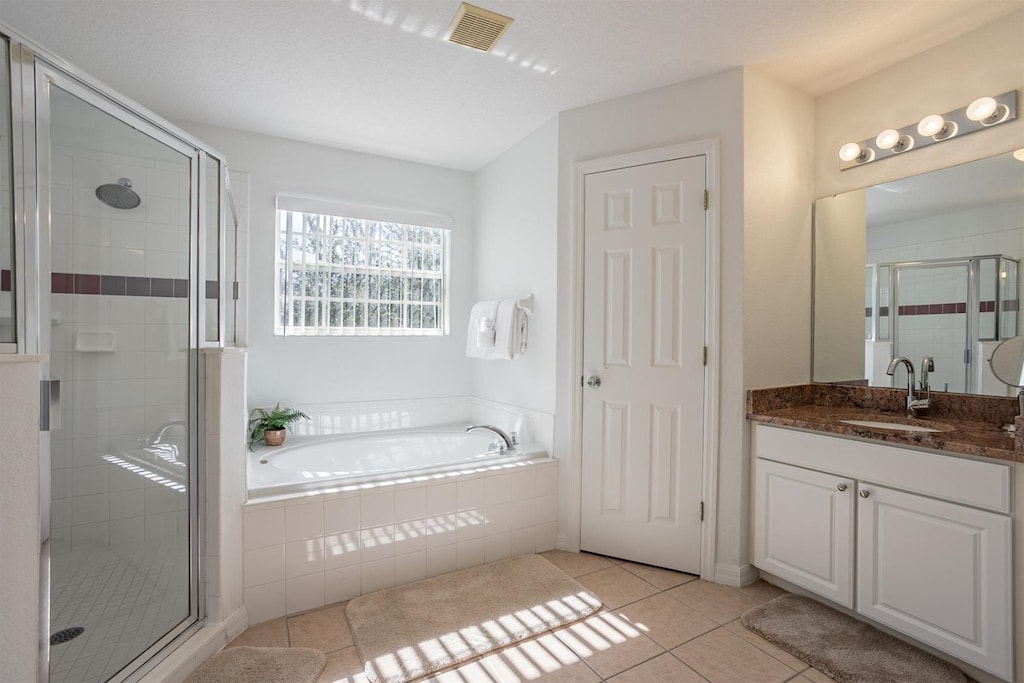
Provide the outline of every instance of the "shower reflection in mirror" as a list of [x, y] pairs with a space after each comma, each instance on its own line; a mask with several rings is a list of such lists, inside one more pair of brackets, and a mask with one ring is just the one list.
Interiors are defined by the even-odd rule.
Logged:
[[912, 359], [916, 367], [926, 355], [934, 358], [935, 371], [930, 373], [931, 391], [1011, 396], [1017, 393], [996, 378], [988, 361], [998, 343], [1023, 333], [1018, 308], [1021, 297], [1020, 259], [1024, 256], [1024, 164], [1009, 153], [817, 200], [814, 215], [814, 268], [813, 381], [905, 388], [907, 380], [904, 369], [889, 377], [885, 371], [891, 359], [902, 356]]

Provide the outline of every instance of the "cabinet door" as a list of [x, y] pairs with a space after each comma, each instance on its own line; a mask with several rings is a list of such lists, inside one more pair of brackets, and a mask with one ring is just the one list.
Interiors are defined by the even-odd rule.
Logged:
[[1008, 680], [1011, 675], [1011, 521], [1008, 517], [861, 482], [859, 489], [858, 512], [857, 611], [871, 618]]
[[850, 479], [757, 458], [755, 462], [754, 563], [757, 567], [847, 607], [853, 607], [853, 532], [855, 483]]

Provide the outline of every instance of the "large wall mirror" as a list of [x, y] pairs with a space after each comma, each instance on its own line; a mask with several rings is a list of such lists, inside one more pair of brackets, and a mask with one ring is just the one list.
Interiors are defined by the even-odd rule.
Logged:
[[817, 200], [814, 213], [814, 270], [813, 381], [866, 384], [873, 386], [907, 386], [902, 367], [893, 378], [884, 372], [892, 357], [907, 356], [918, 368], [924, 356], [932, 356], [936, 370], [930, 374], [931, 390], [1007, 396], [1016, 393], [993, 376], [988, 360], [1000, 341], [1024, 333], [1024, 322], [1019, 313], [1022, 288], [1021, 260], [1024, 256], [1024, 162], [1009, 153]]

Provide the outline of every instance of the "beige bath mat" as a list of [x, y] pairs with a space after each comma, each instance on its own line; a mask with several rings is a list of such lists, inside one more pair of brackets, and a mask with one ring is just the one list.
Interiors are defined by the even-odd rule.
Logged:
[[318, 650], [302, 648], [241, 647], [226, 648], [203, 663], [186, 679], [186, 683], [252, 683], [256, 681], [263, 683], [314, 683], [325, 668], [326, 656]]
[[518, 640], [584, 617], [600, 609], [600, 600], [577, 582], [539, 555], [526, 555], [437, 577], [357, 598], [348, 603], [346, 610], [353, 638], [369, 680], [391, 683], [400, 683], [439, 670]]
[[905, 683], [909, 681], [926, 681], [930, 683], [967, 683], [970, 679], [953, 666], [921, 650], [809, 598], [786, 594], [748, 611], [740, 618], [744, 626], [833, 678], [840, 683]]

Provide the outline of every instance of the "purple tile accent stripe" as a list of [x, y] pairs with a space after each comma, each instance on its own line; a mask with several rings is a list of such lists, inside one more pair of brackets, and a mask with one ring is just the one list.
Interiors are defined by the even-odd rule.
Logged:
[[[170, 298], [187, 298], [189, 288], [187, 279], [156, 278], [53, 272], [51, 276], [51, 293], [74, 294], [157, 297]], [[208, 299], [217, 299], [219, 294], [219, 281], [207, 281], [205, 287]], [[9, 291], [10, 271], [1, 271], [0, 282], [9, 285], [2, 291]]]
[[[967, 304], [963, 302], [955, 303], [928, 304], [918, 305], [904, 305], [898, 307], [898, 315], [903, 316], [947, 314], [965, 314], [967, 310]], [[979, 302], [979, 313], [996, 312], [996, 302], [992, 300]], [[1002, 311], [1007, 312], [1015, 312], [1019, 310], [1019, 302], [1015, 300], [1007, 300], [1002, 302]], [[888, 315], [888, 307], [884, 307], [879, 314], [883, 316]], [[865, 317], [871, 316], [871, 309], [865, 308]]]

